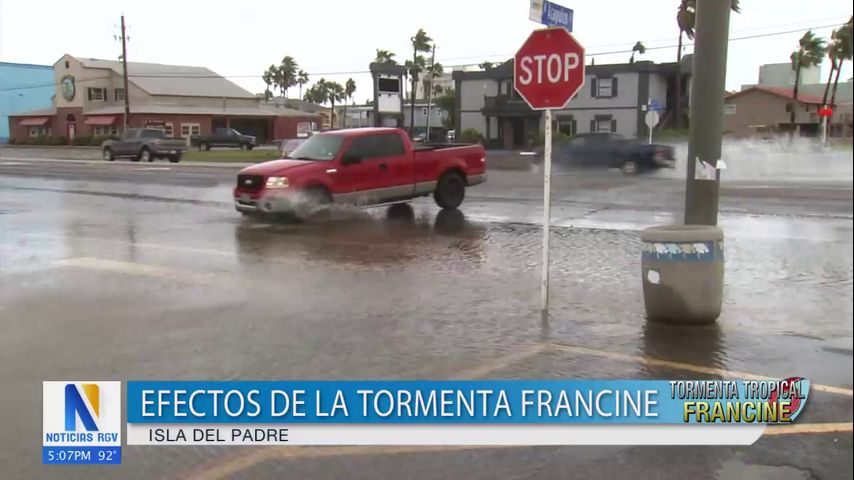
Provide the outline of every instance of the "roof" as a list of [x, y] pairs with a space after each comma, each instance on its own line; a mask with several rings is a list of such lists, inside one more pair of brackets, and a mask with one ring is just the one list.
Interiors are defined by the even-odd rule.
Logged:
[[297, 99], [291, 99], [279, 97], [274, 97], [270, 99], [269, 103], [280, 105], [290, 108], [306, 112], [315, 113], [326, 108], [321, 105], [303, 100]]
[[[727, 99], [731, 99], [735, 97], [740, 96], [753, 91], [759, 91], [771, 94], [781, 98], [794, 99], [793, 91], [791, 88], [779, 87], [773, 87], [757, 85], [726, 96]], [[797, 101], [800, 103], [811, 104], [822, 104], [823, 100], [822, 97], [808, 94], [799, 93]]]
[[[204, 97], [255, 98], [253, 94], [218, 74], [204, 67], [170, 65], [151, 63], [127, 62], [129, 80], [143, 90], [153, 95], [198, 96]], [[121, 75], [123, 71], [121, 62], [109, 60], [75, 57], [85, 68], [107, 69]]]
[[53, 67], [49, 65], [42, 65], [23, 63], [4, 62], [0, 62], [0, 66], [4, 67], [23, 68], [34, 69], [32, 68], [38, 69], [42, 69], [51, 70]]
[[[676, 62], [657, 64], [651, 61], [639, 61], [632, 63], [585, 65], [585, 75], [610, 75], [618, 73], [639, 72], [647, 72], [667, 74], [675, 74], [679, 67]], [[487, 70], [475, 71], [467, 71], [459, 70], [451, 72], [454, 80], [504, 79], [513, 77], [514, 60], [510, 59]], [[691, 74], [691, 62], [685, 59], [691, 59], [690, 55], [684, 55], [682, 63], [682, 73]]]
[[24, 112], [11, 113], [7, 116], [14, 117], [21, 117], [44, 116], [52, 116], [56, 114], [56, 109], [52, 107], [48, 108], [28, 111]]
[[[172, 114], [222, 115], [250, 116], [308, 117], [319, 117], [319, 115], [287, 108], [276, 107], [262, 104], [256, 107], [211, 107], [146, 104], [140, 105], [130, 104], [131, 113], [138, 113], [159, 114], [163, 115]], [[124, 105], [114, 105], [84, 112], [84, 115], [111, 115], [122, 114], [124, 110]]]

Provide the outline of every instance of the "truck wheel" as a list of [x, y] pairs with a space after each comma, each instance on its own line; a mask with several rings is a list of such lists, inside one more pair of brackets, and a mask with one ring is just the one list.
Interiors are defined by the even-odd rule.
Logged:
[[629, 175], [633, 175], [638, 173], [638, 165], [636, 161], [632, 160], [626, 160], [621, 166], [621, 171], [625, 174]]
[[173, 163], [177, 163], [180, 162], [181, 156], [180, 154], [178, 154], [168, 157], [169, 162]]
[[144, 147], [143, 147], [140, 152], [137, 158], [136, 157], [136, 161], [140, 161], [149, 162], [153, 161], [150, 150], [148, 148]]
[[239, 144], [240, 150], [246, 150], [248, 149], [248, 145], [244, 143]]
[[465, 196], [465, 181], [459, 173], [451, 172], [443, 175], [439, 181], [434, 196], [437, 205], [444, 209], [455, 209], [461, 204]]
[[251, 149], [252, 151], [254, 147], [251, 145], [247, 145], [247, 150], [251, 151]]
[[111, 148], [107, 147], [103, 149], [103, 159], [107, 161], [114, 161], [115, 158]]
[[316, 213], [327, 208], [333, 201], [330, 193], [324, 187], [310, 187], [303, 191], [303, 198], [295, 207], [293, 213], [297, 220], [304, 221], [311, 217]]

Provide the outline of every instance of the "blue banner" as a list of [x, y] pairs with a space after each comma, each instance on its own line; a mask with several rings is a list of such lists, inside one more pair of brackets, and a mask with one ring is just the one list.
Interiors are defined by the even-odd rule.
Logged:
[[249, 424], [567, 424], [575, 423], [604, 424], [783, 423], [793, 421], [802, 410], [809, 392], [809, 381], [800, 377], [779, 381], [716, 380], [643, 381], [639, 380], [565, 380], [391, 381], [129, 381], [127, 387], [127, 417], [130, 424], [190, 424], [194, 423]]

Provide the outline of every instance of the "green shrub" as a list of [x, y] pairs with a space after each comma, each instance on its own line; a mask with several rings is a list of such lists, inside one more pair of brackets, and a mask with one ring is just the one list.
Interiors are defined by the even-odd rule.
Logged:
[[461, 132], [459, 138], [461, 142], [466, 143], [480, 143], [483, 138], [482, 134], [477, 129], [471, 128], [467, 128]]
[[90, 136], [77, 136], [72, 139], [71, 144], [75, 146], [87, 146], [92, 144], [92, 137]]

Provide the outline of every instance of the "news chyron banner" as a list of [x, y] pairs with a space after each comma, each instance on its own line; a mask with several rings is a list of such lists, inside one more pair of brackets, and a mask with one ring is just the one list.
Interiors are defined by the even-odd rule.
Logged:
[[738, 380], [690, 380], [624, 381], [598, 380], [357, 381], [131, 381], [127, 383], [127, 445], [591, 445], [748, 445], [754, 443], [767, 427], [794, 422], [803, 411], [809, 395], [810, 381], [800, 378], [772, 381]]

